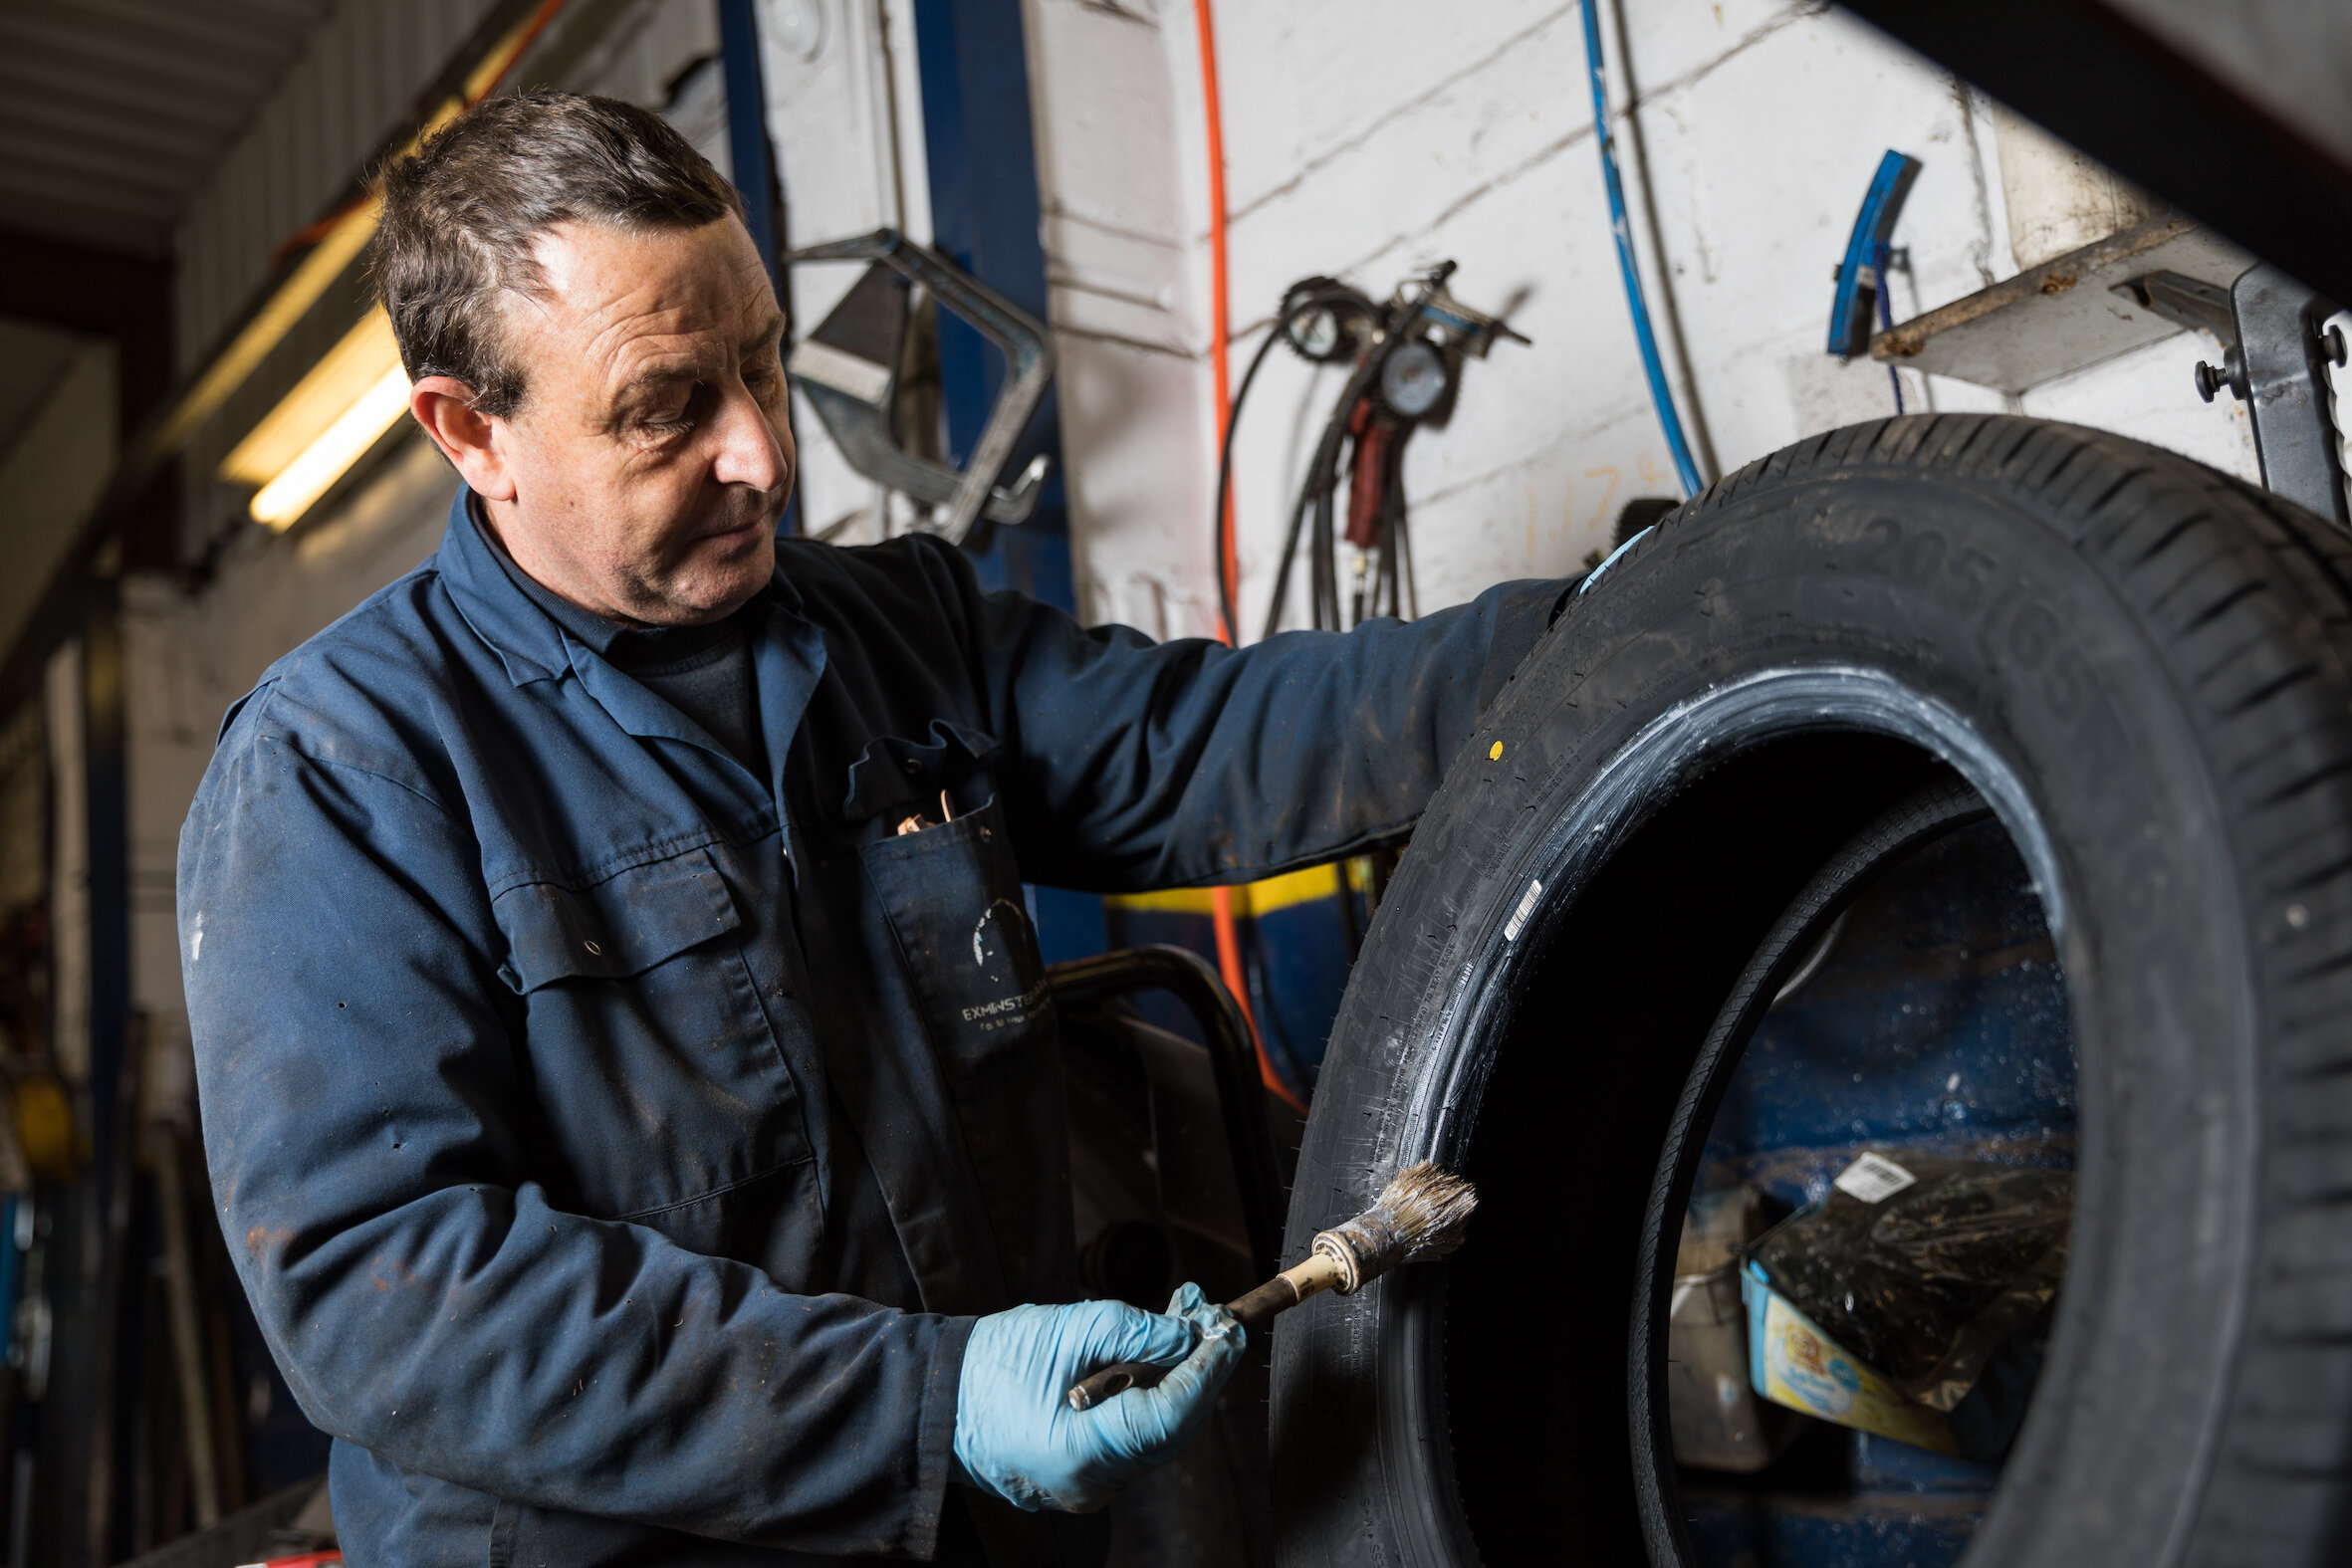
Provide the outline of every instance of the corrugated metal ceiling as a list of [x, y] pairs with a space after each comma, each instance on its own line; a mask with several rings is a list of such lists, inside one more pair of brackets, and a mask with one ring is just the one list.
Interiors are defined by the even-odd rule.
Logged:
[[299, 56], [335, 0], [0, 0], [0, 225], [158, 254], [166, 249], [173, 220]]

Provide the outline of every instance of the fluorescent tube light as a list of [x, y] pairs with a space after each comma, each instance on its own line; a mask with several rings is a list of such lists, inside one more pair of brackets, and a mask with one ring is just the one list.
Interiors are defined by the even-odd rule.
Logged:
[[254, 519], [279, 531], [288, 528], [407, 412], [410, 384], [403, 369], [395, 364], [252, 499], [250, 510]]
[[219, 467], [222, 478], [261, 487], [249, 506], [255, 521], [282, 530], [292, 525], [400, 419], [406, 409], [409, 387], [386, 317], [379, 307], [354, 327], [232, 451]]

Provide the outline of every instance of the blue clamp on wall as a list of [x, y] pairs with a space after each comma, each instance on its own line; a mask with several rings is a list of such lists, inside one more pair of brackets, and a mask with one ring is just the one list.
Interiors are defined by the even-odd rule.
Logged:
[[1891, 233], [1922, 163], [1918, 159], [1891, 149], [1883, 155], [1857, 216], [1838, 272], [1826, 351], [1848, 358], [1867, 352], [1872, 332], [1873, 316], [1884, 311], [1882, 278]]

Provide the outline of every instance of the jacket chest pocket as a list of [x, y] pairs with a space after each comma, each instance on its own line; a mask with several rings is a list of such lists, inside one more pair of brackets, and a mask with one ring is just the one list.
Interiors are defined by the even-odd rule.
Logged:
[[1045, 972], [998, 807], [994, 801], [949, 821], [867, 843], [861, 849], [865, 870], [903, 951], [913, 989], [950, 1083], [961, 1086], [1021, 1057], [1026, 1046], [1051, 1035], [1052, 1009]]
[[744, 918], [709, 849], [697, 848], [579, 887], [543, 881], [510, 889], [493, 906], [511, 947], [501, 976], [525, 998], [527, 1050], [546, 1132], [563, 1157], [574, 1204], [598, 1218], [649, 1219], [753, 1182], [810, 1157], [800, 1102], [745, 955]]
[[[994, 1305], [1066, 1298], [1074, 1286], [1065, 1106], [1051, 992], [999, 807], [994, 799], [951, 820], [868, 842], [860, 850], [865, 870], [902, 951], [908, 987], [930, 1036], [989, 1223], [1008, 1297]], [[985, 794], [985, 777], [966, 781], [965, 794]]]

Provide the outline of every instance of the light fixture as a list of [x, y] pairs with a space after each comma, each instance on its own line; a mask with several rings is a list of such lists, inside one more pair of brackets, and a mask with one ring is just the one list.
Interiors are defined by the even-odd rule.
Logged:
[[409, 384], [384, 311], [375, 308], [321, 359], [220, 464], [221, 478], [260, 487], [249, 505], [256, 522], [281, 531], [293, 525], [400, 419], [407, 409]]

